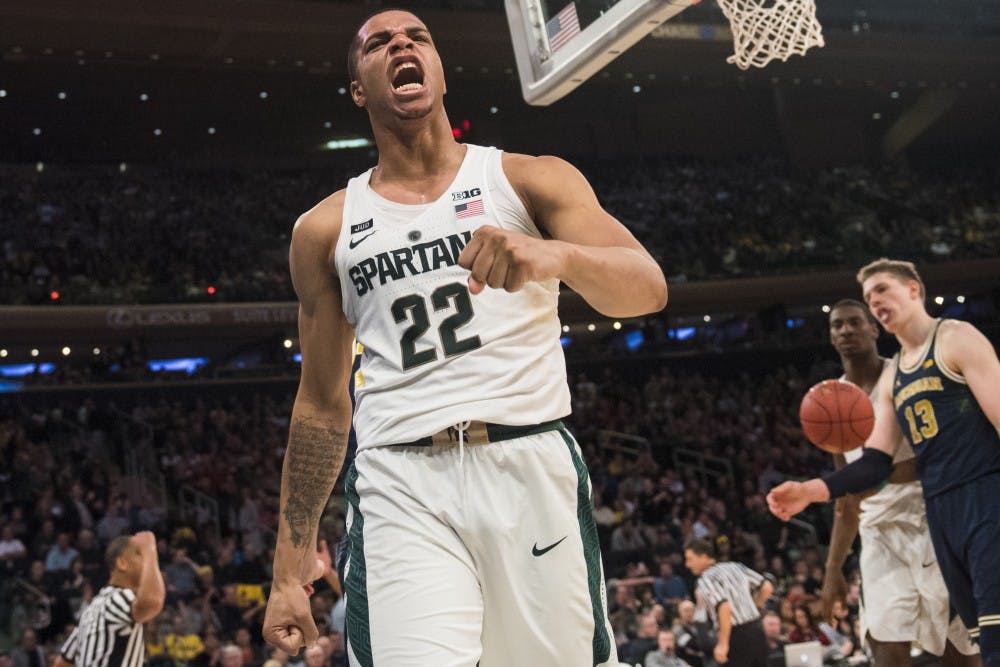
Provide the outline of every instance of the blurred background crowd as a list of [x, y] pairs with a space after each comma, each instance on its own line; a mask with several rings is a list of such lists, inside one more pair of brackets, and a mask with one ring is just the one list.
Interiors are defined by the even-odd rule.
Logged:
[[[287, 247], [294, 216], [340, 187], [355, 170], [342, 170], [254, 171], [199, 170], [50, 168], [44, 171], [6, 169], [0, 179], [0, 226], [12, 232], [3, 239], [0, 269], [0, 302], [11, 304], [109, 304], [293, 300], [287, 269]], [[674, 282], [809, 271], [859, 265], [880, 254], [896, 253], [921, 263], [996, 257], [1000, 252], [1000, 170], [960, 170], [949, 173], [921, 172], [896, 166], [875, 168], [861, 165], [798, 171], [782, 160], [772, 158], [720, 163], [676, 159], [579, 163], [605, 205], [642, 240]]]
[[[0, 419], [0, 627], [8, 631], [15, 656], [37, 644], [49, 658], [107, 576], [102, 560], [104, 546], [117, 535], [147, 529], [156, 532], [168, 596], [164, 612], [148, 626], [147, 653], [151, 663], [215, 665], [225, 662], [225, 645], [240, 647], [240, 665], [254, 667], [287, 659], [262, 645], [260, 628], [270, 574], [281, 463], [292, 393], [282, 392], [224, 396], [196, 391], [181, 401], [135, 396], [116, 400], [88, 398], [51, 405], [4, 403]], [[777, 482], [830, 467], [829, 457], [805, 442], [795, 419], [797, 399], [813, 380], [829, 372], [825, 364], [780, 367], [760, 372], [697, 372], [607, 364], [572, 372], [573, 415], [568, 422], [581, 443], [594, 485], [594, 505], [603, 549], [611, 617], [621, 658], [630, 664], [643, 663], [660, 641], [674, 640], [678, 655], [694, 667], [702, 666], [705, 627], [693, 617], [693, 579], [683, 564], [683, 545], [693, 537], [714, 540], [722, 560], [740, 560], [774, 579], [776, 592], [769, 604], [775, 643], [814, 635], [827, 644], [820, 625], [842, 628], [834, 648], [846, 656], [862, 650], [853, 633], [858, 601], [856, 585], [835, 616], [823, 618], [818, 598], [829, 517], [821, 507], [793, 524], [782, 524], [767, 512], [763, 494]], [[321, 582], [313, 599], [313, 612], [324, 636], [324, 664], [343, 665], [343, 610], [336, 590]], [[322, 524], [321, 537], [336, 546], [343, 533], [342, 487], [338, 485]]]

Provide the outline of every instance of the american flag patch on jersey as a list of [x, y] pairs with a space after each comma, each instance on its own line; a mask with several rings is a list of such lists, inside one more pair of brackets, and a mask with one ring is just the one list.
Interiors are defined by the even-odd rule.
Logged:
[[484, 214], [484, 206], [481, 198], [454, 205], [456, 217], [460, 219]]

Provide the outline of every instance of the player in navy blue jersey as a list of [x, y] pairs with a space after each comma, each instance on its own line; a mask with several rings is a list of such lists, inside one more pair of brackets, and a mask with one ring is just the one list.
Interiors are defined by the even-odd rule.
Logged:
[[935, 553], [954, 608], [974, 637], [978, 636], [982, 657], [988, 667], [1000, 667], [1000, 390], [1000, 360], [988, 339], [970, 323], [932, 318], [924, 307], [925, 289], [913, 263], [881, 259], [862, 268], [857, 275], [868, 307], [885, 329], [896, 336], [902, 349], [878, 380], [876, 426], [860, 459], [823, 479], [783, 483], [768, 495], [770, 510], [785, 521], [812, 502], [821, 502], [872, 488], [889, 477], [898, 436], [905, 436], [915, 451]]

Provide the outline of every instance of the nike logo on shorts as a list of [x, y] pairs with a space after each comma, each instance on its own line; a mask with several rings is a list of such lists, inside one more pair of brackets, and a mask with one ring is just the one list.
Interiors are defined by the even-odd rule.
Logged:
[[356, 240], [351, 239], [349, 243], [349, 248], [353, 249], [361, 243], [372, 235], [378, 231], [376, 230]]
[[538, 557], [543, 555], [557, 546], [563, 541], [565, 540], [567, 536], [564, 537], [552, 544], [544, 548], [539, 549], [536, 542], [534, 546], [533, 545], [532, 554], [533, 556]]

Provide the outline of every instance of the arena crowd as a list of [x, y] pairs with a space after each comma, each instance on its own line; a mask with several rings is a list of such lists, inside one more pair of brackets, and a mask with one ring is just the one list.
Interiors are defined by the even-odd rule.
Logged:
[[[211, 395], [174, 402], [135, 395], [128, 404], [90, 399], [44, 408], [4, 402], [0, 419], [0, 532], [0, 628], [6, 628], [21, 652], [37, 644], [47, 661], [106, 577], [103, 547], [117, 535], [147, 529], [155, 531], [168, 593], [167, 606], [146, 632], [149, 664], [275, 666], [289, 660], [261, 643], [260, 628], [270, 572], [281, 464], [292, 395], [278, 393], [247, 397]], [[777, 655], [782, 642], [815, 636], [836, 656], [862, 652], [856, 636], [857, 585], [829, 619], [823, 617], [817, 595], [823, 576], [823, 551], [830, 515], [820, 507], [805, 517], [807, 523], [786, 527], [767, 512], [763, 494], [786, 477], [810, 474], [830, 466], [829, 457], [805, 442], [795, 420], [796, 399], [824, 368], [777, 368], [767, 375], [689, 373], [662, 366], [630, 371], [611, 364], [572, 373], [573, 415], [568, 423], [577, 435], [590, 468], [609, 593], [610, 612], [621, 659], [630, 664], [656, 665], [668, 644], [692, 667], [704, 665], [705, 626], [693, 617], [693, 578], [683, 565], [683, 545], [694, 537], [713, 540], [722, 560], [738, 560], [770, 576], [776, 584], [767, 619]], [[334, 667], [343, 664], [343, 609], [336, 590], [321, 582], [312, 603], [323, 637], [322, 650], [290, 661]], [[321, 536], [335, 546], [343, 534], [344, 506], [338, 485], [321, 528]], [[163, 477], [156, 483], [140, 483], [126, 463], [129, 454], [146, 457]], [[179, 488], [211, 503], [180, 503]], [[713, 457], [702, 466], [691, 457], [700, 454]]]
[[[0, 181], [0, 227], [11, 231], [4, 239], [0, 267], [0, 302], [11, 304], [115, 304], [214, 301], [266, 301], [294, 299], [286, 267], [289, 233], [295, 216], [344, 184], [350, 175], [368, 166], [362, 162], [340, 169], [246, 172], [214, 170], [111, 169], [55, 166], [40, 173], [4, 167]], [[895, 166], [876, 167], [856, 166], [799, 172], [777, 158], [718, 163], [671, 159], [637, 163], [580, 163], [604, 205], [630, 228], [660, 262], [673, 282], [808, 271], [860, 265], [881, 253], [903, 256], [919, 263], [989, 257], [1000, 255], [1000, 170], [988, 169], [965, 173], [924, 173]]]

